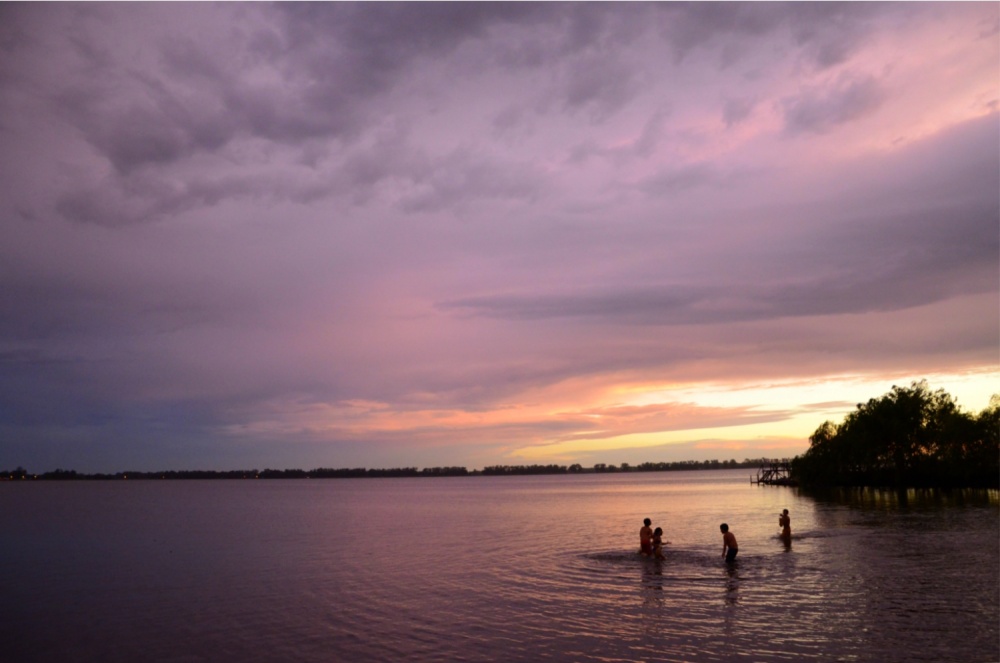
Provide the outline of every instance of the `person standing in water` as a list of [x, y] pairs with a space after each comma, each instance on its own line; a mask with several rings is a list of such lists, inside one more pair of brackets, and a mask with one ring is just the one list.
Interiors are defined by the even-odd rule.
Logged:
[[663, 532], [661, 527], [657, 527], [653, 533], [652, 542], [654, 557], [659, 560], [664, 560], [665, 558], [662, 551], [663, 542], [662, 537]]
[[645, 518], [643, 522], [644, 524], [639, 533], [640, 537], [640, 553], [645, 556], [649, 556], [653, 553], [652, 540], [653, 533], [651, 527], [651, 522], [650, 518]]
[[722, 555], [724, 556], [727, 563], [732, 563], [735, 559], [738, 552], [738, 545], [734, 534], [730, 532], [728, 524], [724, 523], [719, 526], [723, 536], [723, 548]]
[[791, 541], [790, 518], [788, 509], [784, 509], [782, 513], [779, 517], [779, 526], [783, 528], [779, 536], [783, 540], [787, 543]]

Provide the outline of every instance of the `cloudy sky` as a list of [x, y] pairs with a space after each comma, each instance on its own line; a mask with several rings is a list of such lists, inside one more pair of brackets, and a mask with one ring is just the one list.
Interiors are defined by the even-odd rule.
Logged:
[[951, 393], [967, 411], [979, 412], [1000, 389], [1000, 4], [988, 3], [718, 4], [256, 4], [9, 3], [0, 6], [0, 468], [118, 470], [359, 467], [628, 462], [771, 457], [800, 454], [821, 422], [838, 421], [858, 403], [920, 378]]

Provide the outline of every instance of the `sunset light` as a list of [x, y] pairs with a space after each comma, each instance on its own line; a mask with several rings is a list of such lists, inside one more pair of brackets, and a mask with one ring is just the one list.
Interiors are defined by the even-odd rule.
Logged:
[[917, 380], [947, 391], [968, 411], [981, 411], [1000, 390], [1000, 121], [1000, 18], [992, 3], [486, 4], [29, 4], [7, 6], [2, 23], [0, 174], [0, 308], [0, 456], [12, 466], [163, 470], [183, 468], [468, 466], [514, 463], [627, 463], [798, 455], [820, 423], [841, 420], [856, 404]]
[[3, 660], [40, 663], [78, 661], [609, 663], [1000, 661], [1000, 2], [436, 2], [233, 2], [0, 2], [0, 514]]

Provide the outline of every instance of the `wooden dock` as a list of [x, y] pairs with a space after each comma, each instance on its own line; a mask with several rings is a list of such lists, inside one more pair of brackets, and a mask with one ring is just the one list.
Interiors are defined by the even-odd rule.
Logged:
[[790, 462], [788, 459], [768, 461], [759, 468], [756, 477], [752, 476], [750, 478], [751, 484], [768, 485], [797, 486], [797, 482], [790, 478]]

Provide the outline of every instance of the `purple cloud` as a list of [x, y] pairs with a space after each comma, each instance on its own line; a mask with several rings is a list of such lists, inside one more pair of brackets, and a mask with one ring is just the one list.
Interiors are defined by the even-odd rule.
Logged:
[[[225, 4], [13, 4], [0, 12], [0, 464], [101, 470], [189, 467], [495, 464], [582, 438], [609, 445], [580, 457], [608, 463], [627, 437], [715, 427], [776, 424], [809, 410], [809, 403], [722, 407], [670, 400], [639, 406], [617, 400], [656, 384], [751, 384], [863, 374], [995, 372], [1000, 211], [996, 8], [977, 4], [541, 4], [527, 3]], [[717, 453], [726, 440], [700, 429], [677, 445], [678, 453]], [[583, 412], [616, 418], [609, 438]]]
[[825, 90], [808, 90], [783, 102], [787, 131], [792, 134], [803, 132], [825, 133], [838, 125], [857, 120], [875, 111], [882, 103], [886, 94], [875, 79], [871, 77], [838, 80], [832, 88]]

